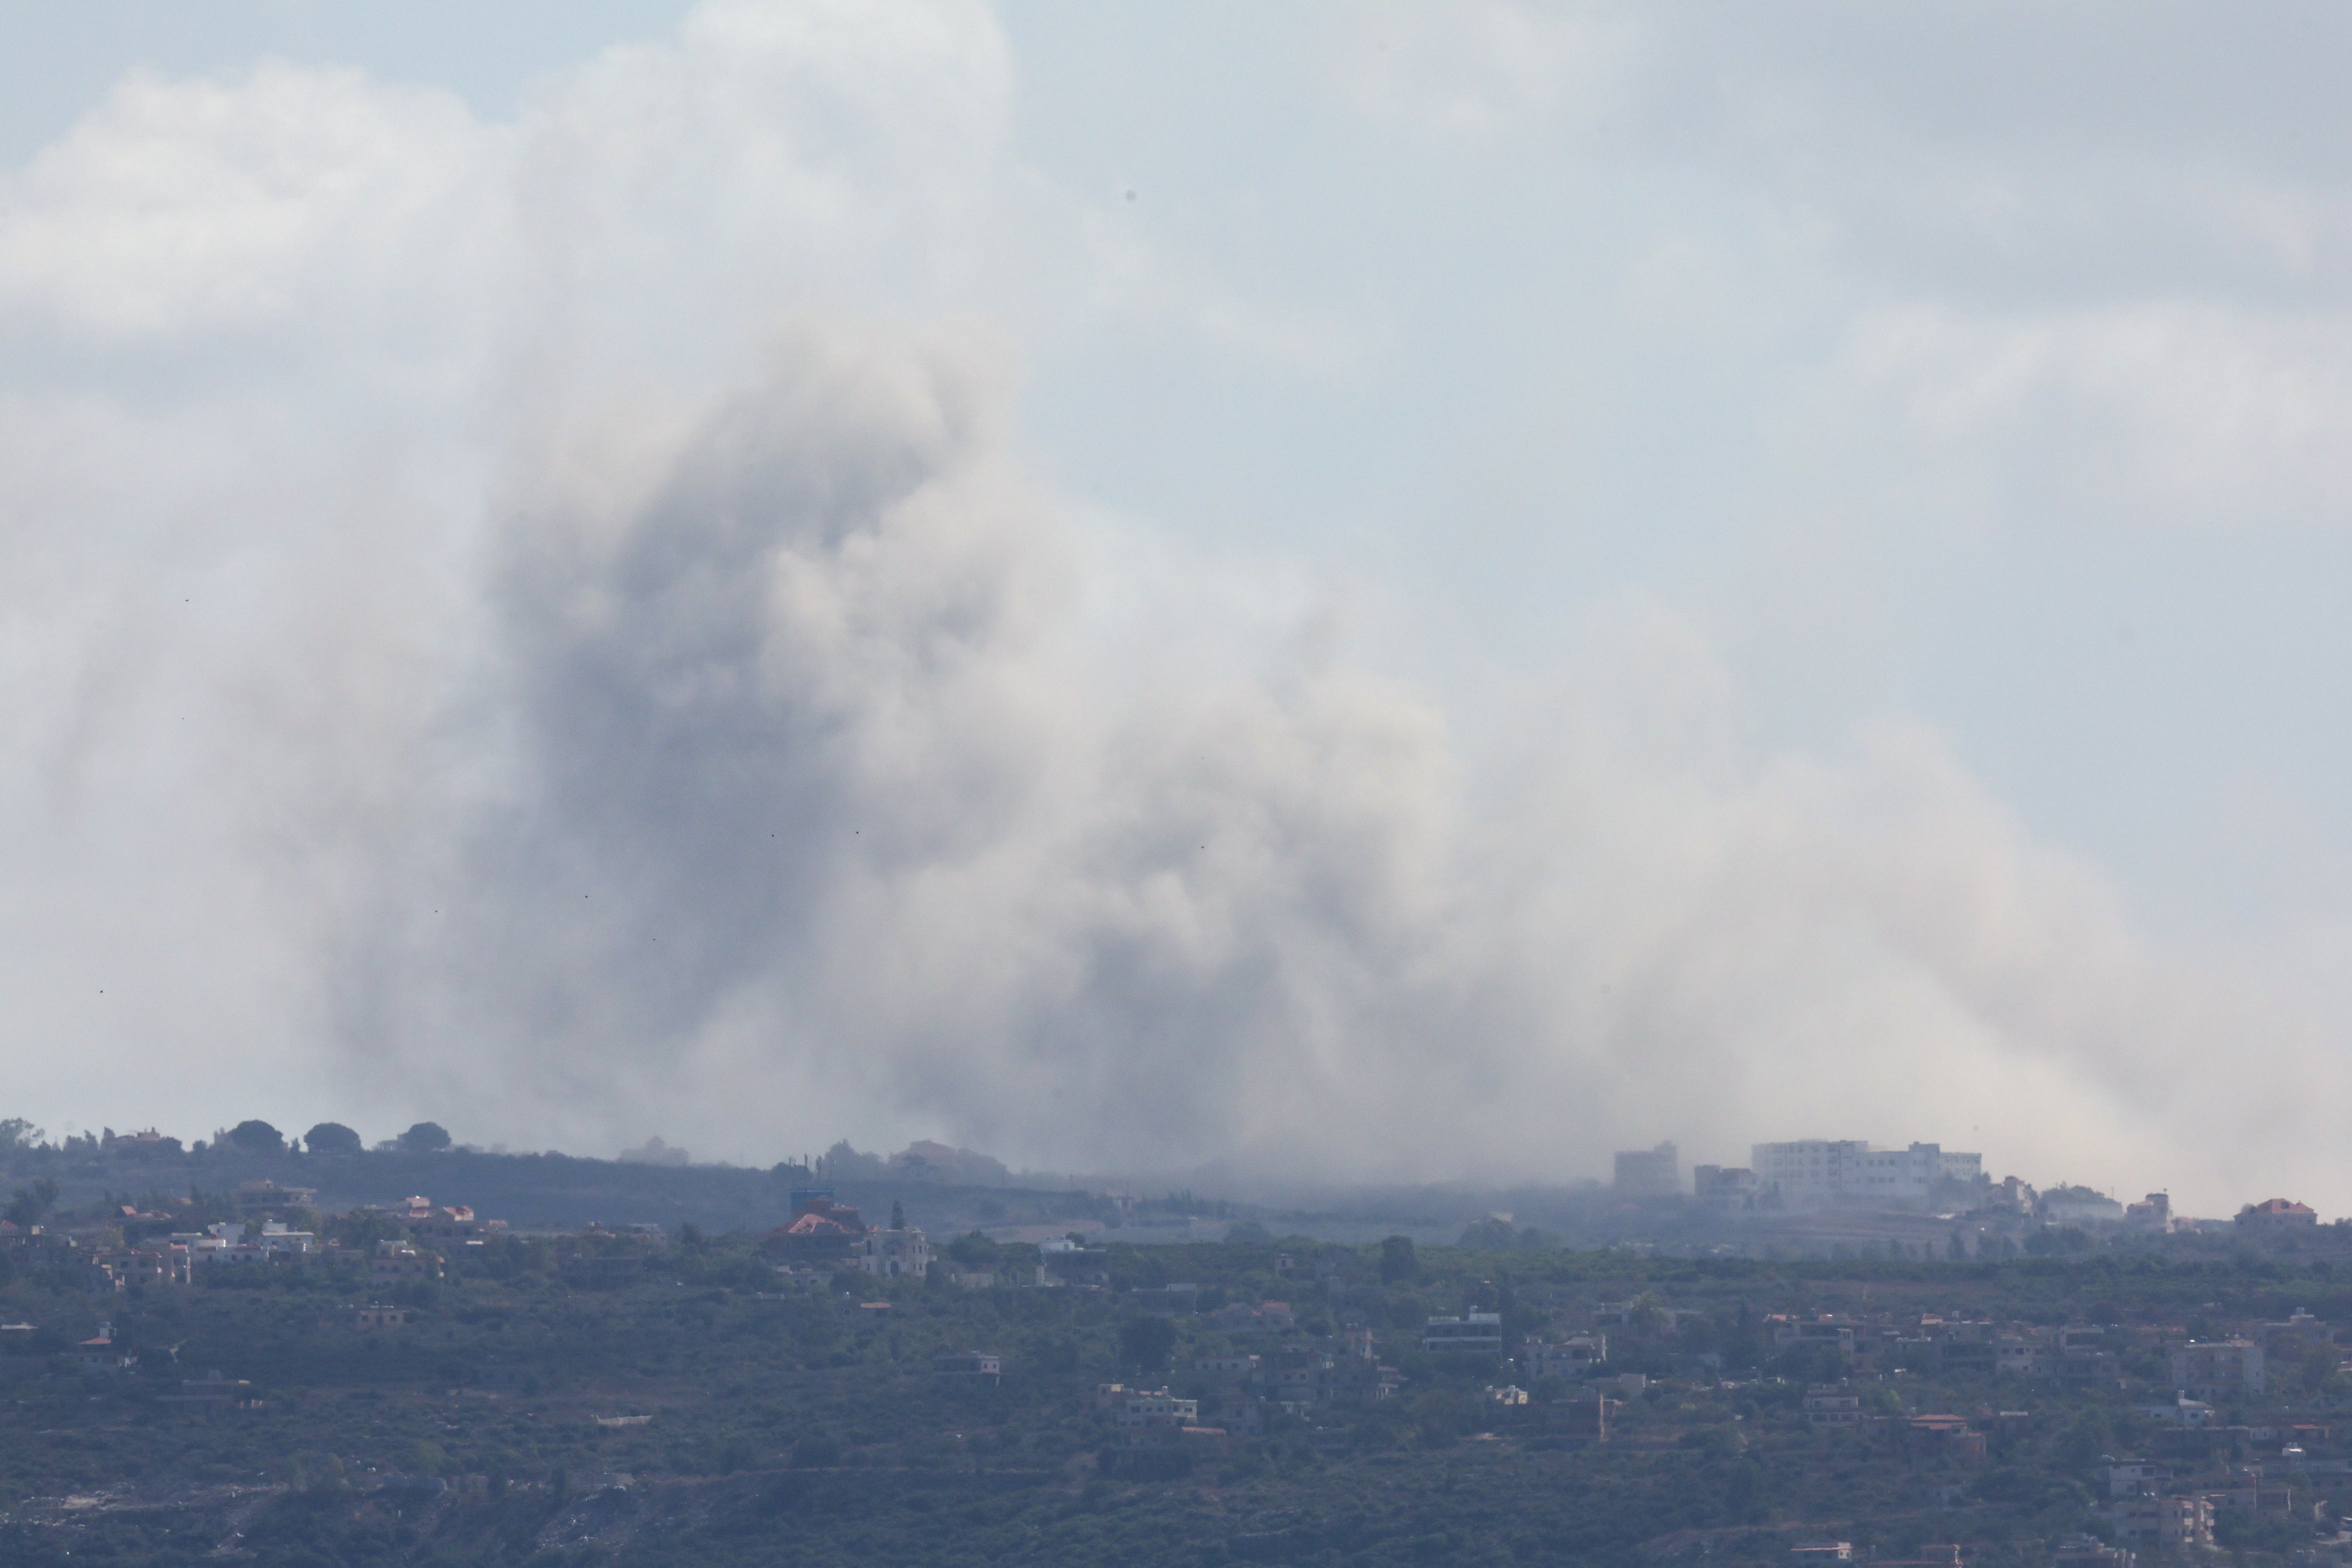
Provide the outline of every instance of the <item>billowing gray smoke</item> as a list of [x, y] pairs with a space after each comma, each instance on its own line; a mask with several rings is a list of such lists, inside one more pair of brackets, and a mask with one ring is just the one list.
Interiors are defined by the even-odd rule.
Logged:
[[407, 1072], [436, 1034], [467, 1044], [436, 1067], [493, 1104], [520, 1094], [658, 1108], [665, 1125], [731, 1121], [764, 1103], [782, 1129], [918, 1110], [976, 1141], [1171, 1166], [1284, 1127], [1301, 1158], [1327, 1152], [1298, 1119], [1341, 1127], [1391, 1090], [1361, 1076], [1475, 1071], [1445, 954], [1444, 757], [1438, 728], [1419, 707], [1324, 675], [1201, 692], [1087, 681], [1074, 665], [1069, 540], [996, 454], [1003, 385], [982, 347], [803, 328], [761, 375], [579, 504], [530, 486], [498, 549], [490, 590], [510, 705], [512, 796], [477, 807], [436, 897], [447, 933], [387, 969], [380, 923], [368, 923], [351, 962], [349, 1034]]

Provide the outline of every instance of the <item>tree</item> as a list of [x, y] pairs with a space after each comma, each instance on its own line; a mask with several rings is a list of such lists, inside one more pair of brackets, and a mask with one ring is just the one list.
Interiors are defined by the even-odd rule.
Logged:
[[1414, 1245], [1411, 1237], [1400, 1235], [1387, 1237], [1382, 1240], [1379, 1276], [1385, 1284], [1418, 1278], [1419, 1271]]
[[271, 1124], [257, 1119], [249, 1119], [238, 1124], [228, 1132], [228, 1141], [244, 1152], [257, 1154], [284, 1152], [285, 1148], [284, 1136]]
[[23, 1118], [0, 1119], [0, 1154], [32, 1149], [40, 1144], [46, 1136], [45, 1132]]
[[452, 1142], [451, 1135], [436, 1122], [423, 1121], [414, 1125], [398, 1136], [397, 1142], [402, 1152], [417, 1153], [439, 1152], [448, 1149]]
[[43, 1177], [31, 1184], [29, 1187], [17, 1189], [2, 1217], [22, 1228], [27, 1228], [39, 1223], [55, 1205], [58, 1189], [54, 1179]]
[[904, 1231], [906, 1227], [906, 1217], [902, 1204], [895, 1199], [891, 1208], [889, 1228], [893, 1231]]
[[336, 1122], [322, 1122], [313, 1126], [304, 1136], [303, 1142], [309, 1152], [314, 1154], [352, 1154], [361, 1152], [362, 1145], [362, 1138], [354, 1130]]
[[1173, 1321], [1154, 1315], [1131, 1318], [1120, 1326], [1118, 1342], [1121, 1363], [1147, 1373], [1158, 1372], [1164, 1367], [1176, 1344], [1177, 1333]]

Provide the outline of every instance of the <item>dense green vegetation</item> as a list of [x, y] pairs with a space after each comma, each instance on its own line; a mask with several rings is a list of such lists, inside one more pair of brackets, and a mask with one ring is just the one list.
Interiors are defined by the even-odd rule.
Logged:
[[[780, 1277], [752, 1237], [688, 1232], [646, 1246], [646, 1276], [616, 1290], [567, 1288], [556, 1242], [505, 1238], [455, 1251], [452, 1279], [398, 1286], [416, 1321], [379, 1331], [355, 1329], [351, 1308], [370, 1299], [359, 1251], [100, 1295], [36, 1250], [18, 1253], [0, 1321], [37, 1326], [0, 1336], [0, 1563], [175, 1563], [219, 1552], [262, 1563], [1629, 1563], [1694, 1553], [1776, 1562], [1796, 1537], [1826, 1533], [1893, 1556], [1927, 1541], [1959, 1541], [1982, 1563], [2039, 1563], [2057, 1536], [2092, 1527], [2094, 1463], [2160, 1440], [2133, 1405], [2168, 1397], [2163, 1344], [2305, 1310], [2329, 1321], [2352, 1314], [2352, 1280], [2326, 1263], [2091, 1256], [1988, 1263], [1649, 1259], [1627, 1254], [1258, 1244], [1109, 1248], [1112, 1289], [1094, 1291]], [[1093, 1393], [1114, 1379], [1210, 1394], [1188, 1371], [1195, 1356], [1231, 1347], [1205, 1313], [1270, 1298], [1293, 1303], [1297, 1331], [1240, 1348], [1306, 1355], [1349, 1326], [1370, 1326], [1404, 1381], [1393, 1400], [1273, 1416], [1262, 1434], [1161, 1459], [1148, 1480], [1097, 1458], [1121, 1442]], [[2111, 1325], [2116, 1377], [2092, 1387], [1840, 1362], [1837, 1352], [1776, 1347], [1773, 1313]], [[1496, 1310], [1513, 1339], [1587, 1327], [1612, 1302], [1608, 1371], [1657, 1379], [1626, 1402], [1606, 1447], [1564, 1447], [1546, 1407], [1574, 1392], [1553, 1382], [1523, 1406], [1485, 1397], [1506, 1368], [1422, 1355], [1415, 1332], [1432, 1313]], [[2223, 1403], [2219, 1424], [2325, 1419], [2344, 1396], [2332, 1345], [2310, 1330], [2277, 1351], [2274, 1392]], [[2221, 1538], [2250, 1560], [2280, 1556], [2311, 1537], [2326, 1478], [2305, 1480], [2294, 1518], [2224, 1519]], [[1987, 1435], [1982, 1460], [1924, 1459], [1905, 1443], [1901, 1416], [1934, 1410], [1968, 1415]], [[1808, 1385], [1844, 1376], [1877, 1420], [1855, 1431], [1815, 1432], [1800, 1410]], [[971, 1348], [1003, 1356], [1002, 1386], [961, 1386], [932, 1374], [933, 1354]], [[68, 1352], [107, 1321], [139, 1360], [127, 1373], [78, 1371]], [[1147, 1318], [1127, 1293], [1172, 1280], [1201, 1284], [1203, 1316]], [[1010, 1268], [1034, 1258], [973, 1237], [951, 1247], [959, 1268]], [[184, 1379], [248, 1380], [249, 1405], [182, 1402]]]

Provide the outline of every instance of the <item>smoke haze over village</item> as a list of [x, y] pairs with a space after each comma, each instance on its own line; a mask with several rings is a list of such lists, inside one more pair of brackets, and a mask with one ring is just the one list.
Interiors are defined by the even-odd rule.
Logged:
[[2279, 1193], [2352, 1211], [2352, 1176], [2322, 1152], [2352, 1077], [2342, 1037], [2352, 884], [2343, 741], [2352, 140], [2305, 133], [2351, 19], [2282, 9], [2201, 37], [2191, 12], [2081, 10], [1795, 8], [1785, 26], [1715, 12], [1467, 5], [1442, 29], [1413, 7], [1191, 12], [1150, 47], [1067, 11], [942, 4], [613, 7], [541, 57], [513, 39], [394, 45], [356, 22], [272, 38], [251, 5], [209, 39], [159, 25], [147, 55], [112, 57], [68, 16], [9, 20], [12, 48], [55, 79], [0, 125], [0, 995], [10, 1104], [49, 1128], [341, 1120], [376, 1139], [426, 1116], [478, 1142], [744, 1162], [932, 1138], [1033, 1169], [1375, 1182], [1606, 1180], [1612, 1153], [1674, 1138], [1692, 1163], [1804, 1137], [1982, 1150], [1986, 1167], [2221, 1213]]

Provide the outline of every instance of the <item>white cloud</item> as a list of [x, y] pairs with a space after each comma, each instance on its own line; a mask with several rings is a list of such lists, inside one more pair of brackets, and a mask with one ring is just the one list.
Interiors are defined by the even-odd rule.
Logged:
[[1365, 115], [1438, 137], [1476, 145], [1549, 129], [1564, 119], [1587, 126], [1618, 105], [1618, 89], [1635, 30], [1610, 9], [1523, 4], [1517, 0], [1473, 0], [1438, 9], [1402, 3], [1349, 6], [1328, 17], [1337, 81], [1344, 97]]
[[1858, 318], [1826, 383], [1825, 401], [1806, 406], [1808, 422], [1861, 445], [1860, 459], [1945, 477], [1962, 504], [2116, 520], [2230, 528], [2334, 525], [2352, 495], [2352, 318], [2336, 310], [2257, 312], [2179, 300], [2050, 313], [1965, 314], [1932, 306], [1880, 310]]

